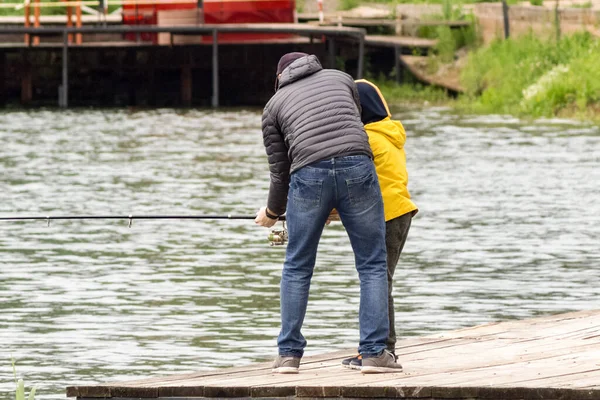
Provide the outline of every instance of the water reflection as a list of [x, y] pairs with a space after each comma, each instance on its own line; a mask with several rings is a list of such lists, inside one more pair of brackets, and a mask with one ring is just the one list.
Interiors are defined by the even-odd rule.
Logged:
[[[279, 316], [279, 277], [284, 249], [268, 247], [265, 230], [248, 221], [135, 221], [130, 229], [125, 221], [94, 221], [20, 222], [0, 224], [0, 347], [5, 366], [0, 369], [0, 391], [12, 392], [9, 353], [17, 359], [18, 374], [39, 387], [39, 400], [64, 398], [64, 387], [178, 372], [188, 372], [268, 359], [274, 355]], [[415, 336], [493, 321], [600, 307], [598, 240], [600, 236], [600, 205], [597, 188], [600, 181], [600, 128], [561, 119], [526, 123], [504, 116], [460, 116], [440, 107], [424, 110], [394, 110], [409, 132], [407, 147], [412, 194], [421, 211], [415, 220], [397, 274], [396, 299], [398, 331], [403, 336]], [[42, 111], [0, 113], [1, 215], [94, 214], [253, 214], [266, 200], [268, 171], [260, 134], [260, 110], [200, 111], [157, 110], [140, 112], [79, 110], [66, 112]], [[357, 345], [358, 282], [349, 243], [341, 226], [327, 227], [321, 245], [304, 332], [309, 341], [309, 354]]]

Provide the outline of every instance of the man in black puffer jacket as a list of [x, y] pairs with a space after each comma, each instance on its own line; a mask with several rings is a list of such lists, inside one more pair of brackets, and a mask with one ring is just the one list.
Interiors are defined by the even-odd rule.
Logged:
[[269, 163], [271, 179], [267, 205], [259, 210], [255, 223], [270, 228], [287, 209], [286, 218], [289, 238], [281, 281], [281, 329], [278, 339], [279, 354], [273, 366], [273, 373], [297, 373], [306, 342], [300, 331], [306, 312], [310, 283], [316, 258], [318, 244], [325, 224], [331, 211], [336, 208], [350, 239], [360, 280], [360, 300], [359, 321], [360, 329], [359, 352], [363, 358], [362, 373], [399, 372], [401, 368], [392, 355], [385, 350], [388, 333], [387, 271], [386, 266], [385, 227], [382, 198], [369, 144], [360, 116], [360, 106], [356, 84], [348, 74], [337, 70], [323, 69], [317, 57], [303, 53], [288, 53], [280, 59], [277, 70], [276, 92], [265, 107], [262, 120], [263, 138]]

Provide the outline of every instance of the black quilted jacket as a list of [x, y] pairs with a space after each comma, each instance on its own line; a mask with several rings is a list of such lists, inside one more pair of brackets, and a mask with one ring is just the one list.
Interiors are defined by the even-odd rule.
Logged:
[[334, 157], [363, 154], [373, 157], [360, 116], [360, 105], [356, 86], [351, 76], [341, 71], [323, 68], [316, 56], [311, 55], [296, 60], [284, 70], [279, 80], [278, 90], [265, 106], [262, 118], [263, 139], [268, 158], [270, 171], [270, 186], [267, 206], [274, 213], [283, 214], [286, 208], [290, 174], [308, 164]]

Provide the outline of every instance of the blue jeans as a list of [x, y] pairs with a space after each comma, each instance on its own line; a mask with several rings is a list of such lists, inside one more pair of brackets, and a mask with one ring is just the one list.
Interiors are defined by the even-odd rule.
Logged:
[[336, 208], [347, 232], [355, 255], [355, 264], [360, 278], [360, 300], [359, 319], [360, 331], [359, 352], [366, 358], [378, 355], [385, 349], [389, 330], [388, 311], [388, 297], [384, 216], [382, 198], [374, 164], [369, 157], [360, 155], [335, 158], [317, 162], [296, 171], [291, 175], [286, 216], [289, 238], [280, 286], [282, 327], [278, 339], [279, 355], [302, 357], [306, 343], [301, 330], [306, 311], [311, 278], [313, 273], [319, 241], [326, 221], [332, 209]]

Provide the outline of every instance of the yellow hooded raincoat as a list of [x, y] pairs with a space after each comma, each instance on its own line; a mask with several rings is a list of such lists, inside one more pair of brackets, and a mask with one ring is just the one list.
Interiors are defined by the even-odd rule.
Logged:
[[[408, 183], [408, 176], [404, 146], [406, 139], [406, 132], [400, 121], [392, 120], [387, 103], [376, 86], [367, 80], [356, 80], [357, 84], [366, 83], [375, 89], [380, 101], [387, 112], [386, 116], [379, 120], [365, 124], [365, 128], [374, 157], [374, 161], [382, 193], [384, 205], [385, 220], [388, 221], [410, 212], [417, 213], [417, 207], [412, 201], [407, 187]], [[361, 106], [365, 107], [361, 97]]]

